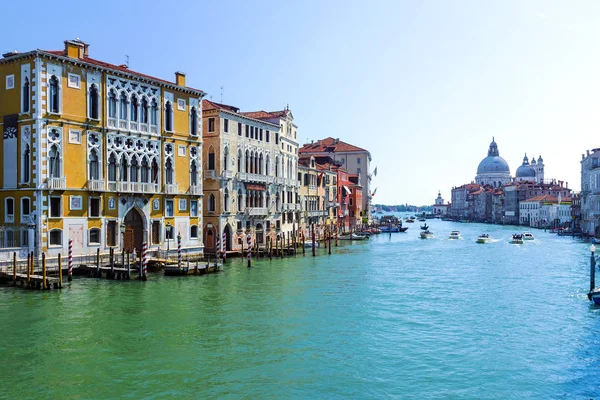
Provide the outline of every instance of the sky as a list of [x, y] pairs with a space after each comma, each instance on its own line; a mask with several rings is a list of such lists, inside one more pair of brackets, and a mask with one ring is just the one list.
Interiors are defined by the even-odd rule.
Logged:
[[[377, 191], [373, 202], [387, 204], [432, 204], [439, 190], [447, 201], [452, 187], [473, 181], [479, 163], [485, 156], [493, 136], [513, 175], [525, 155], [544, 157], [546, 178], [557, 178], [579, 191], [581, 153], [599, 146], [597, 135], [600, 118], [600, 23], [600, 2], [583, 0], [575, 2], [537, 0], [521, 1], [368, 1], [341, 0], [284, 2], [280, 1], [107, 1], [100, 2], [64, 1], [52, 9], [47, 2], [31, 1], [24, 13], [19, 1], [5, 4], [5, 15], [10, 15], [0, 27], [5, 52], [15, 50], [62, 49], [64, 40], [78, 38], [90, 44], [90, 57], [117, 64], [129, 62], [130, 69], [173, 81], [175, 71], [186, 72], [187, 85], [208, 92], [208, 99], [237, 106], [243, 111], [280, 110], [289, 105], [297, 124], [300, 144], [331, 136], [369, 150], [378, 173], [372, 182]], [[49, 24], [53, 18], [62, 23]]]

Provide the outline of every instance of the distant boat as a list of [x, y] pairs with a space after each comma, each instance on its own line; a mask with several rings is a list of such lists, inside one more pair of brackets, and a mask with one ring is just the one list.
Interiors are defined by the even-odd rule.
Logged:
[[433, 233], [428, 230], [426, 230], [420, 233], [420, 237], [423, 239], [428, 239], [433, 238], [435, 237]]
[[405, 222], [410, 223], [414, 223], [414, 219], [413, 218], [415, 217], [413, 217], [406, 219]]
[[476, 243], [483, 244], [488, 243], [491, 241], [491, 237], [487, 234], [484, 233], [484, 234], [479, 235], [479, 236], [476, 241]]
[[460, 232], [458, 231], [452, 231], [449, 236], [449, 239], [460, 239], [461, 237]]
[[421, 222], [422, 222], [426, 221], [426, 218], [422, 217], [417, 220]]
[[534, 240], [534, 237], [532, 233], [528, 232], [524, 232], [523, 235], [523, 239], [526, 240]]
[[366, 240], [369, 238], [366, 236], [353, 233], [352, 234], [346, 235], [342, 235], [338, 236], [338, 240]]
[[421, 230], [428, 230], [429, 226], [425, 223], [424, 225], [420, 226]]
[[511, 238], [511, 239], [510, 243], [515, 244], [522, 244], [524, 243], [523, 236], [522, 234], [513, 234]]

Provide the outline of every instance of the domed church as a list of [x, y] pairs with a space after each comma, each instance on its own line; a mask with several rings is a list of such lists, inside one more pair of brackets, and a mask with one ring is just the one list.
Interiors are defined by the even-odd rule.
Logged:
[[494, 187], [499, 187], [512, 181], [512, 178], [510, 173], [510, 169], [506, 161], [501, 157], [499, 155], [498, 147], [494, 139], [493, 139], [489, 147], [488, 156], [481, 161], [478, 167], [475, 180], [478, 185], [490, 185]]

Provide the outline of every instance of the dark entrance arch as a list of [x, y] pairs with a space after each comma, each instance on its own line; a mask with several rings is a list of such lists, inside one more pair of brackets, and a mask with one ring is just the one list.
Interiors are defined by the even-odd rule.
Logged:
[[144, 234], [144, 224], [142, 215], [139, 209], [133, 208], [125, 215], [124, 222], [126, 227], [124, 237], [124, 248], [126, 252], [133, 252], [134, 248], [139, 253], [142, 249]]
[[206, 248], [212, 250], [210, 251], [215, 251], [216, 247], [215, 243], [214, 230], [213, 228], [205, 228], [205, 238], [204, 243]]
[[232, 233], [231, 226], [228, 224], [227, 223], [224, 229], [224, 232], [226, 240], [226, 251], [231, 251], [232, 249]]

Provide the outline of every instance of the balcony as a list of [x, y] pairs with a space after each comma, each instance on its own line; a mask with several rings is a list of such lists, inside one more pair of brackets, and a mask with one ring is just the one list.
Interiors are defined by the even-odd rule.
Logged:
[[246, 208], [246, 214], [250, 216], [265, 216], [269, 213], [268, 212], [267, 208], [261, 207], [248, 207], [250, 208]]
[[64, 190], [66, 187], [66, 176], [62, 177], [49, 177], [47, 180], [47, 186], [49, 190]]
[[308, 186], [309, 190], [317, 190], [317, 186], [315, 185], [310, 185]]
[[309, 211], [306, 211], [306, 216], [311, 217], [328, 216], [329, 214], [329, 212], [325, 210], [313, 210]]
[[178, 185], [176, 184], [165, 184], [164, 187], [164, 193], [167, 194], [177, 194], [178, 192]]
[[200, 185], [190, 185], [189, 193], [193, 195], [202, 195], [202, 186]]
[[216, 178], [216, 171], [214, 170], [205, 170], [204, 173], [204, 178], [207, 179], [211, 179], [215, 180]]
[[137, 122], [133, 121], [132, 121], [130, 122], [129, 123], [129, 129], [133, 131], [137, 131], [139, 130], [139, 126]]
[[233, 171], [229, 170], [224, 170], [222, 173], [223, 180], [224, 179], [229, 180], [233, 178]]
[[99, 180], [93, 179], [87, 181], [87, 187], [89, 191], [103, 191], [104, 189], [104, 182], [103, 180]]
[[148, 133], [148, 124], [146, 123], [140, 123], [139, 126], [139, 131], [144, 133]]
[[247, 180], [253, 182], [267, 183], [267, 176], [265, 175], [250, 173], [248, 173], [247, 176]]
[[119, 120], [118, 123], [119, 121], [118, 125], [119, 129], [123, 129], [127, 130], [129, 128], [127, 120]]
[[156, 183], [141, 183], [141, 188], [143, 193], [158, 193], [159, 191], [159, 185]]
[[117, 127], [117, 119], [115, 118], [108, 118], [108, 127], [115, 128]]
[[283, 177], [275, 177], [275, 183], [279, 185], [283, 185], [285, 181]]
[[240, 181], [246, 181], [247, 179], [247, 174], [244, 172], [238, 172], [236, 176], [236, 179]]

